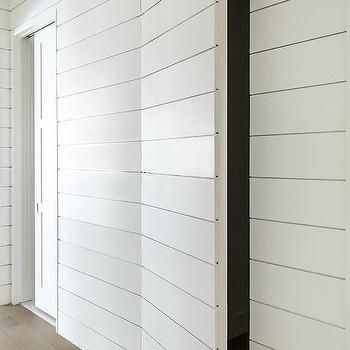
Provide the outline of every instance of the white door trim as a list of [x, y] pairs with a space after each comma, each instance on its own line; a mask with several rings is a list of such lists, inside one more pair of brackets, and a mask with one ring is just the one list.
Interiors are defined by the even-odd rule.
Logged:
[[52, 23], [56, 22], [56, 10], [52, 9], [40, 15], [33, 18], [11, 31], [13, 72], [12, 108], [13, 144], [13, 156], [12, 163], [13, 167], [12, 178], [13, 191], [12, 234], [12, 293], [11, 302], [15, 305], [19, 303], [27, 301], [33, 298], [34, 286], [34, 265], [29, 262], [33, 259], [34, 253], [33, 240], [28, 239], [28, 228], [34, 228], [34, 217], [31, 213], [34, 207], [34, 198], [31, 193], [34, 181], [33, 174], [28, 174], [27, 163], [28, 159], [33, 159], [34, 155], [28, 146], [30, 145], [33, 134], [30, 130], [33, 117], [29, 107], [29, 97], [32, 92], [30, 86], [25, 86], [24, 82], [28, 82], [29, 67], [28, 60], [28, 41], [26, 38], [31, 34]]

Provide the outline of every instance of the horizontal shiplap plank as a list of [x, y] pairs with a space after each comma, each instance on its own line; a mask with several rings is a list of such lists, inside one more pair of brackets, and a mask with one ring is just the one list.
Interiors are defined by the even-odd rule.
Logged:
[[11, 97], [12, 92], [11, 91], [10, 89], [0, 89], [0, 108], [8, 109], [12, 108]]
[[255, 94], [273, 91], [307, 86], [342, 81], [346, 80], [346, 34], [340, 34], [333, 36], [316, 40], [261, 53], [251, 56], [251, 93]]
[[345, 222], [345, 182], [291, 180], [268, 179], [251, 179], [251, 217], [257, 218], [305, 224], [335, 228], [344, 228]]
[[0, 266], [3, 265], [7, 265], [11, 264], [11, 260], [12, 260], [11, 256], [11, 252], [12, 248], [11, 246], [3, 246], [5, 247], [0, 247]]
[[91, 10], [105, 2], [107, 0], [78, 0], [74, 1], [68, 0], [62, 0], [57, 6], [57, 24], [59, 27], [63, 23], [73, 19], [81, 15], [86, 12]]
[[58, 137], [60, 145], [69, 144], [94, 143], [109, 142], [134, 141], [141, 140], [141, 112], [130, 112], [130, 113], [111, 115], [92, 118], [65, 121], [58, 124]]
[[[142, 210], [142, 232], [145, 236], [205, 261], [213, 264], [215, 257], [214, 249], [215, 245], [215, 224], [211, 222], [206, 221], [149, 207], [143, 205]], [[197, 244], [197, 242], [201, 242], [201, 244]]]
[[156, 141], [144, 142], [142, 146], [142, 170], [146, 172], [177, 175], [204, 177], [214, 178], [214, 137], [210, 136], [208, 137], [204, 137]]
[[78, 346], [87, 350], [92, 350], [96, 349], [103, 350], [122, 350], [123, 348], [97, 333], [91, 329], [76, 321], [70, 317], [59, 311], [58, 316], [59, 321], [58, 324], [58, 333], [65, 338], [77, 346]]
[[7, 128], [4, 128], [0, 129], [0, 147], [8, 147], [12, 145], [12, 141], [11, 143], [12, 137], [12, 129]]
[[0, 227], [0, 246], [4, 246], [12, 244], [11, 243], [11, 227], [7, 226], [9, 227]]
[[212, 93], [163, 105], [148, 109], [142, 111], [142, 140], [162, 138], [185, 137], [192, 136], [209, 135], [215, 133], [215, 94]]
[[12, 127], [11, 112], [11, 110], [9, 109], [0, 109], [0, 127]]
[[280, 5], [271, 7], [269, 10], [254, 12], [251, 16], [251, 52], [255, 52], [310, 39], [339, 32], [346, 30], [346, 0], [335, 0], [331, 2], [327, 0], [294, 0], [292, 1], [287, 1]]
[[11, 9], [10, 8], [10, 1], [12, 0], [1, 0], [0, 3], [0, 8], [7, 10]]
[[117, 317], [109, 312], [78, 297], [63, 290], [59, 290], [58, 296], [59, 300], [60, 310], [61, 311], [74, 319], [78, 319], [81, 323], [94, 330], [98, 333], [126, 349], [139, 349], [141, 342], [141, 329], [135, 325]]
[[141, 57], [141, 50], [135, 50], [121, 55], [116, 56], [88, 65], [58, 75], [57, 81], [58, 87], [58, 97], [100, 88], [112, 85], [116, 85], [127, 81], [139, 79], [141, 75], [141, 69], [140, 65]]
[[253, 350], [271, 350], [271, 348], [268, 348], [260, 344], [255, 343], [251, 341], [250, 344], [250, 348], [248, 349]]
[[11, 67], [11, 51], [7, 50], [4, 50], [0, 49], [0, 68], [5, 69], [10, 69]]
[[65, 146], [59, 147], [59, 167], [63, 169], [90, 170], [108, 170], [131, 171], [140, 171], [141, 156], [140, 143], [117, 143], [115, 144], [100, 144]]
[[269, 177], [308, 178], [341, 179], [345, 178], [345, 165], [344, 161], [345, 157], [345, 133], [326, 133], [324, 134], [313, 134], [273, 136], [259, 137], [253, 137], [251, 140], [251, 170], [250, 172], [252, 176]]
[[206, 50], [215, 46], [214, 33], [214, 8], [213, 6], [187, 21], [148, 44], [142, 48], [142, 75], [145, 76], [145, 75], [163, 68]]
[[134, 264], [131, 264], [117, 259], [66, 243], [62, 241], [59, 244], [59, 263], [95, 278], [114, 285], [117, 287], [127, 290], [128, 292], [140, 294], [141, 292], [141, 267]]
[[82, 195], [101, 198], [137, 202], [141, 202], [141, 178], [140, 174], [126, 173], [100, 172], [67, 170], [61, 170], [59, 173], [59, 192]]
[[342, 350], [346, 347], [344, 341], [345, 337], [344, 330], [339, 328], [293, 314], [267, 306], [252, 302], [251, 307], [251, 339], [255, 341], [266, 345], [274, 349], [307, 350]]
[[344, 231], [314, 227], [256, 220], [251, 220], [251, 258], [261, 261], [265, 261], [271, 263], [295, 268], [338, 277], [345, 278], [345, 235]]
[[109, 200], [63, 194], [59, 194], [59, 216], [66, 218], [73, 219], [103, 226], [134, 232], [140, 232], [140, 205], [131, 203], [114, 201]]
[[5, 167], [7, 168], [11, 166], [12, 164], [12, 149], [0, 149], [0, 167]]
[[11, 186], [12, 182], [11, 175], [11, 169], [9, 168], [0, 168], [0, 186]]
[[[285, 2], [285, 0], [250, 0], [250, 9], [251, 11], [255, 11], [261, 9], [281, 3]], [[288, 0], [286, 1], [291, 1], [289, 0]]]
[[203, 343], [188, 332], [187, 331], [164, 314], [146, 301], [143, 301], [142, 310], [143, 308], [143, 329], [148, 333], [161, 345], [163, 349], [180, 349], [203, 350], [208, 350], [208, 346]]
[[11, 49], [10, 33], [9, 31], [4, 29], [0, 29], [0, 49]]
[[58, 28], [57, 35], [57, 45], [59, 49], [67, 46], [84, 39], [90, 36], [98, 33], [136, 17], [140, 14], [140, 5], [138, 0], [111, 0], [99, 6], [67, 23], [64, 24]]
[[145, 350], [164, 350], [164, 348], [153, 338], [143, 330], [142, 333], [142, 349]]
[[142, 203], [161, 208], [213, 221], [215, 220], [215, 182], [211, 179], [204, 179], [180, 177], [145, 174], [142, 178]]
[[11, 206], [12, 204], [12, 188], [0, 187], [0, 206], [6, 207], [7, 206]]
[[146, 270], [143, 270], [143, 297], [148, 301], [189, 331], [211, 347], [211, 348], [215, 348], [215, 309], [203, 304], [175, 287]]
[[215, 267], [174, 250], [158, 243], [145, 238], [142, 242], [142, 262], [144, 267], [171, 283], [202, 301], [214, 307], [215, 299]]
[[58, 283], [59, 287], [72, 293], [98, 306], [115, 314], [116, 315], [136, 324], [141, 326], [141, 297], [127, 292], [121, 289], [83, 274], [79, 272], [63, 266], [59, 266], [59, 275]]
[[69, 96], [58, 99], [58, 112], [59, 120], [63, 120], [108, 114], [110, 114], [137, 110], [141, 107], [140, 102], [141, 84], [139, 80], [127, 83], [92, 91], [76, 95]]
[[10, 284], [12, 280], [11, 277], [12, 266], [1, 266], [0, 269], [0, 285], [2, 286]]
[[[141, 33], [140, 19], [138, 18], [133, 20], [112, 28], [99, 34], [68, 47], [57, 52], [57, 68], [59, 73], [76, 67], [94, 62], [115, 55], [140, 47], [140, 31]], [[97, 46], [99, 50], [95, 50]]]
[[0, 88], [8, 89], [11, 88], [12, 84], [12, 70], [6, 69], [2, 69], [0, 65]]
[[10, 207], [3, 207], [1, 208], [0, 209], [0, 226], [8, 226], [12, 224], [12, 208]]
[[118, 230], [77, 221], [59, 218], [59, 236], [60, 240], [80, 247], [88, 249], [120, 259], [138, 264], [141, 264], [141, 236]]
[[[142, 16], [142, 24], [143, 28], [142, 33], [142, 41], [145, 43], [157, 37], [183, 22], [215, 2], [212, 0], [194, 0], [190, 1], [184, 0], [171, 0], [169, 1], [162, 1], [156, 6]], [[161, 21], [157, 20], [162, 17]]]
[[157, 73], [150, 75], [142, 80], [142, 108], [154, 106], [173, 101], [210, 92], [215, 90], [215, 49], [206, 52], [192, 58], [179, 63]]
[[11, 297], [12, 289], [11, 285], [3, 285], [5, 286], [0, 286], [0, 305], [8, 305], [11, 301]]
[[345, 130], [345, 125], [346, 91], [345, 82], [340, 84], [314, 87], [289, 91], [278, 92], [270, 94], [251, 96], [251, 134], [256, 135], [286, 133], [329, 131]]
[[341, 327], [345, 327], [345, 281], [340, 279], [317, 275], [310, 273], [253, 261], [251, 264], [251, 299], [266, 304], [275, 306], [286, 310]]

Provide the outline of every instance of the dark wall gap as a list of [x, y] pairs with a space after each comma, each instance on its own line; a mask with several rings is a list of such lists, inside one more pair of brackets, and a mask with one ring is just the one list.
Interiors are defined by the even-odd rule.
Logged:
[[249, 218], [249, 156], [250, 110], [249, 83], [250, 79], [249, 60], [250, 30], [250, 5], [248, 0], [228, 1], [228, 321], [228, 350], [249, 350], [249, 282], [250, 278], [249, 269], [249, 248], [250, 242], [249, 233], [250, 229]]

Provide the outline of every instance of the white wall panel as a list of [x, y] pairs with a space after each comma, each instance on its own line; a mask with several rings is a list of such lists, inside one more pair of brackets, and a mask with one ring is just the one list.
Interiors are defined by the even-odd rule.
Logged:
[[212, 306], [215, 304], [215, 267], [160, 244], [148, 239], [143, 239], [142, 244], [142, 259], [144, 267], [173, 284], [179, 288], [194, 296], [204, 302]]
[[341, 327], [345, 327], [345, 281], [339, 279], [296, 270], [259, 262], [252, 262], [251, 267], [251, 299], [266, 304], [271, 305], [300, 314], [305, 316]]
[[0, 286], [0, 305], [7, 305], [10, 303], [11, 299], [11, 285], [3, 285], [5, 286]]
[[[106, 59], [108, 57], [140, 47], [141, 20], [138, 18], [115, 27], [100, 33], [66, 48], [58, 51], [57, 56], [58, 61], [57, 64], [58, 65], [57, 69], [59, 73], [73, 68], [100, 60]], [[99, 50], [95, 50], [97, 46]]]
[[141, 325], [141, 315], [140, 311], [141, 307], [141, 297], [91, 277], [74, 270], [61, 265], [59, 268], [59, 277], [58, 281], [59, 287], [92, 303], [125, 319], [138, 325]]
[[0, 127], [12, 127], [11, 114], [11, 110], [9, 109], [0, 108]]
[[130, 52], [100, 61], [58, 75], [58, 96], [64, 96], [100, 88], [113, 85], [116, 85], [127, 81], [139, 79], [141, 74], [140, 60], [141, 60], [140, 50], [135, 50]]
[[101, 198], [137, 202], [141, 202], [141, 178], [140, 174], [128, 173], [105, 172], [83, 171], [60, 170], [59, 173], [59, 192], [71, 194], [75, 194]]
[[0, 246], [4, 246], [12, 244], [11, 243], [11, 227], [0, 227]]
[[250, 172], [252, 176], [272, 177], [313, 178], [338, 179], [344, 179], [345, 175], [345, 165], [344, 161], [345, 157], [345, 133], [326, 133], [328, 134], [270, 136], [262, 137], [255, 137], [251, 138], [251, 168]]
[[59, 244], [59, 263], [98, 279], [111, 284], [117, 287], [125, 289], [132, 293], [140, 294], [141, 290], [141, 267], [136, 265], [125, 262], [121, 260], [117, 259], [66, 243], [61, 241]]
[[79, 94], [58, 99], [58, 113], [59, 120], [63, 120], [108, 114], [131, 111], [140, 109], [140, 80], [132, 82]]
[[11, 48], [10, 37], [10, 33], [9, 31], [4, 29], [0, 29], [0, 47], [3, 49], [9, 49]]
[[257, 54], [251, 56], [251, 93], [254, 94], [285, 89], [342, 81], [346, 79], [345, 71], [346, 65], [345, 61], [346, 53], [345, 34], [341, 34], [333, 36], [282, 48]]
[[131, 203], [92, 198], [72, 195], [60, 194], [59, 197], [59, 216], [66, 218], [73, 219], [99, 225], [134, 232], [140, 232], [140, 205]]
[[208, 220], [215, 221], [215, 180], [209, 179], [190, 178], [182, 177], [145, 174], [142, 178], [142, 203], [172, 211], [201, 218]]
[[0, 180], [1, 186], [11, 186], [12, 182], [11, 173], [11, 168], [0, 168]]
[[147, 141], [142, 144], [142, 170], [146, 172], [188, 176], [207, 177], [214, 178], [214, 137], [199, 137], [195, 138], [191, 138], [171, 140], [153, 141]]
[[124, 348], [131, 349], [139, 349], [141, 342], [141, 329], [135, 325], [133, 325], [126, 321], [90, 303], [85, 301], [80, 298], [62, 290], [59, 290], [59, 299], [62, 313], [63, 312], [75, 319], [79, 319], [85, 325], [89, 328], [94, 330], [103, 336]]
[[299, 269], [342, 278], [345, 278], [345, 232], [341, 230], [334, 230], [323, 228], [264, 221], [258, 220], [251, 220], [251, 258], [256, 260], [269, 262], [274, 264], [287, 266]]
[[58, 324], [58, 328], [59, 334], [68, 339], [74, 344], [77, 344], [87, 350], [92, 350], [96, 349], [103, 350], [122, 350], [123, 348], [87, 327], [61, 312], [59, 312], [58, 317], [60, 321]]
[[344, 205], [345, 201], [344, 182], [313, 181], [295, 180], [262, 179], [251, 179], [251, 217], [296, 223], [308, 224], [336, 228], [344, 228], [345, 222], [345, 210]]
[[7, 265], [11, 264], [11, 250], [12, 250], [11, 246], [3, 246], [5, 247], [0, 247], [0, 266], [3, 265]]
[[197, 135], [210, 135], [215, 133], [214, 116], [214, 108], [215, 94], [211, 93], [205, 95], [174, 102], [148, 109], [142, 111], [142, 136], [143, 140], [165, 138], [184, 137]]
[[80, 16], [87, 11], [90, 11], [97, 6], [104, 4], [105, 0], [63, 0], [57, 6], [57, 25], [59, 26], [66, 22], [75, 18], [76, 17]]
[[251, 15], [251, 51], [254, 52], [293, 43], [339, 32], [346, 30], [346, 0], [335, 0], [331, 2], [327, 0], [310, 0], [306, 1], [300, 0], [294, 0], [292, 1], [287, 1], [280, 5], [271, 7], [268, 11], [257, 11]]
[[336, 350], [343, 350], [345, 347], [345, 336], [343, 329], [329, 325], [293, 314], [253, 302], [251, 305], [252, 310], [251, 329], [251, 339], [261, 344], [265, 344], [269, 347], [276, 349], [305, 350], [329, 350], [330, 348]]
[[248, 349], [253, 350], [268, 350], [270, 349], [262, 345], [255, 343], [251, 341], [250, 344], [250, 348]]
[[143, 235], [188, 254], [210, 263], [214, 265], [215, 254], [214, 250], [215, 232], [215, 225], [214, 223], [174, 213], [145, 206], [142, 206], [142, 231]]
[[[212, 4], [216, 2], [212, 0], [194, 0], [190, 1], [186, 0], [172, 0], [168, 1], [162, 1], [145, 14], [142, 17], [143, 26], [142, 31], [142, 42], [145, 43], [155, 38], [183, 22]], [[156, 19], [162, 18], [161, 22]]]
[[208, 350], [208, 346], [203, 343], [194, 337], [188, 332], [169, 318], [165, 314], [158, 310], [147, 302], [143, 300], [143, 326], [145, 331], [152, 335], [162, 347], [164, 349], [180, 349], [203, 350]]
[[11, 275], [12, 267], [10, 266], [1, 266], [0, 269], [0, 285], [2, 286], [6, 285], [11, 284]]
[[141, 264], [141, 239], [140, 235], [109, 228], [72, 220], [61, 218], [59, 218], [59, 239], [65, 242], [84, 248], [88, 249], [117, 258], [137, 264]]
[[197, 300], [146, 270], [143, 270], [142, 274], [143, 282], [143, 297], [157, 308], [161, 310], [168, 316], [212, 348], [215, 348], [215, 308], [210, 307]]
[[140, 168], [141, 157], [139, 143], [133, 143], [92, 144], [86, 145], [63, 146], [59, 147], [59, 168], [68, 169], [93, 170], [106, 170], [113, 169], [123, 171], [138, 171]]
[[142, 76], [163, 68], [211, 48], [215, 46], [214, 31], [214, 5], [204, 11], [178, 26], [146, 45], [142, 49]]
[[345, 83], [301, 89], [289, 91], [278, 92], [270, 94], [256, 95], [251, 97], [251, 133], [255, 135], [285, 133], [312, 132], [345, 130], [345, 124], [346, 92]]
[[98, 117], [83, 119], [62, 121], [58, 125], [58, 137], [60, 145], [69, 144], [94, 143], [109, 142], [132, 141], [136, 141], [141, 140], [141, 114], [138, 110], [137, 112], [132, 112]]
[[11, 102], [11, 90], [9, 89], [0, 89], [0, 108], [3, 108], [10, 109], [12, 105]]
[[153, 106], [177, 100], [196, 95], [207, 93], [215, 90], [215, 49], [209, 51], [192, 58], [179, 63], [167, 69], [151, 75], [143, 79], [142, 84], [142, 107], [144, 108]]
[[12, 188], [0, 187], [0, 206], [6, 207], [7, 206], [11, 206], [12, 202]]
[[0, 8], [8, 10], [10, 9], [10, 6], [9, 1], [11, 0], [1, 0], [0, 3]]
[[143, 330], [142, 333], [142, 349], [145, 350], [164, 350], [164, 348], [153, 338]]
[[79, 41], [87, 38], [92, 35], [96, 34], [138, 16], [140, 12], [139, 0], [111, 0], [87, 12], [86, 12], [73, 20], [66, 23], [59, 27], [57, 31], [57, 41], [58, 49], [65, 47]]
[[2, 149], [0, 149], [0, 167], [10, 167], [12, 164], [12, 150], [8, 148], [9, 149], [4, 148]]
[[4, 49], [0, 49], [0, 67], [4, 69], [10, 69], [11, 67], [11, 51]]
[[12, 208], [10, 207], [0, 207], [0, 226], [8, 226], [12, 224], [12, 219], [11, 221], [12, 213]]
[[7, 147], [11, 146], [12, 138], [12, 129], [6, 128], [1, 128], [0, 131], [0, 147]]
[[6, 69], [0, 68], [0, 88], [8, 89], [11, 88], [12, 84], [12, 71], [8, 69]]
[[255, 11], [270, 6], [277, 5], [277, 4], [285, 2], [285, 0], [250, 0], [250, 9], [251, 11]]

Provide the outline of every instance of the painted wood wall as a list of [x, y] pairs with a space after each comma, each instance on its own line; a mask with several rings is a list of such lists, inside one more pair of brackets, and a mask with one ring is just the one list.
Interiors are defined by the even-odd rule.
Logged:
[[251, 350], [277, 349], [304, 350], [345, 349], [346, 306], [345, 301], [345, 159], [346, 55], [346, 0], [306, 0], [268, 1], [251, 0], [251, 340]]
[[61, 0], [15, 0], [11, 2], [11, 29], [57, 8], [59, 175], [59, 264], [58, 332], [82, 348], [91, 350], [120, 349], [184, 349], [199, 350], [216, 349], [216, 320], [217, 316], [215, 230], [215, 78], [216, 44], [214, 34], [216, 1], [210, 0]]

